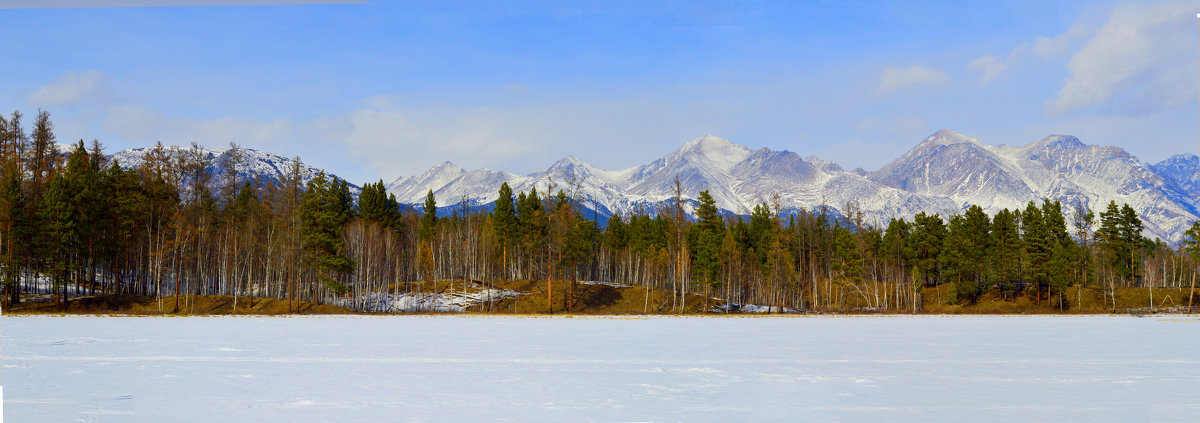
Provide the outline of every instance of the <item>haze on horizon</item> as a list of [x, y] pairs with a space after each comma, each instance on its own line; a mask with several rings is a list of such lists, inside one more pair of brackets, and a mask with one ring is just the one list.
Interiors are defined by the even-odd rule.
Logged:
[[[402, 3], [261, 5], [311, 1], [222, 1], [247, 6], [72, 8], [72, 1], [58, 1], [57, 8], [0, 10], [0, 32], [9, 42], [9, 57], [22, 58], [3, 73], [0, 96], [11, 109], [51, 111], [60, 143], [97, 138], [111, 151], [154, 144], [222, 146], [230, 142], [294, 157], [357, 182], [413, 175], [447, 159], [467, 168], [487, 167], [526, 174], [568, 154], [609, 170], [640, 165], [707, 133], [741, 144], [815, 155], [851, 168], [877, 169], [939, 128], [949, 128], [990, 144], [1023, 145], [1053, 133], [1077, 135], [1084, 143], [1121, 146], [1149, 163], [1180, 153], [1198, 153], [1197, 14], [1200, 2], [1012, 2], [1004, 4], [948, 4], [927, 2], [794, 5], [783, 3], [516, 3]], [[108, 5], [137, 6], [137, 1], [113, 1]], [[1, 7], [22, 7], [21, 1], [7, 1]]]

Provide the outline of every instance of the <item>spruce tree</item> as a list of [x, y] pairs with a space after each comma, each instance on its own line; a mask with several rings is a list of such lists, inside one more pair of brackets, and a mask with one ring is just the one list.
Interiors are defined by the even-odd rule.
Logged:
[[721, 244], [725, 235], [725, 225], [714, 200], [708, 191], [699, 191], [698, 204], [695, 210], [697, 221], [696, 230], [692, 231], [695, 235], [692, 252], [694, 256], [693, 263], [693, 269], [699, 282], [705, 286], [705, 298], [709, 297], [712, 287], [720, 283], [720, 254]]
[[1007, 293], [1021, 277], [1023, 272], [1022, 263], [1022, 254], [1024, 247], [1020, 234], [1020, 214], [1006, 208], [998, 212], [993, 218], [992, 232], [993, 236], [994, 262], [994, 273], [1002, 293]]
[[301, 206], [301, 219], [304, 250], [309, 264], [325, 287], [340, 295], [346, 291], [346, 286], [340, 282], [341, 275], [352, 270], [355, 262], [344, 255], [344, 242], [342, 233], [349, 218], [336, 187], [326, 179], [324, 171], [322, 171], [309, 182]]
[[421, 240], [426, 241], [431, 239], [435, 233], [437, 222], [437, 209], [436, 200], [432, 191], [433, 190], [429, 190], [426, 197], [423, 207], [423, 212], [421, 220], [420, 236]]
[[504, 181], [499, 188], [498, 195], [493, 212], [493, 222], [494, 234], [501, 249], [502, 259], [501, 258], [502, 276], [506, 279], [509, 277], [508, 272], [509, 267], [508, 260], [509, 253], [514, 236], [516, 223], [516, 216], [513, 201], [513, 196], [511, 187]]
[[1070, 280], [1072, 259], [1075, 255], [1074, 251], [1075, 245], [1068, 232], [1064, 214], [1060, 202], [1044, 199], [1042, 207], [1042, 213], [1045, 229], [1046, 243], [1049, 248], [1049, 259], [1046, 265], [1046, 274], [1048, 286], [1048, 296], [1058, 295], [1060, 307], [1062, 305], [1063, 295]]
[[942, 282], [941, 273], [940, 258], [947, 230], [943, 221], [939, 214], [930, 215], [921, 212], [914, 216], [914, 223], [906, 245], [906, 249], [909, 255], [908, 262], [914, 266], [925, 279], [926, 284], [932, 283], [937, 284]]
[[979, 206], [972, 205], [963, 215], [953, 216], [950, 221], [942, 255], [949, 277], [953, 278], [953, 294], [950, 301], [954, 302], [966, 298], [973, 303], [977, 301], [984, 287], [987, 264], [991, 262], [990, 255], [992, 248], [991, 224], [988, 217]]
[[74, 192], [65, 177], [53, 177], [40, 204], [41, 240], [37, 254], [42, 258], [55, 290], [61, 296], [57, 298], [65, 311], [67, 305], [67, 289], [70, 275], [74, 270], [73, 252], [76, 248], [78, 228], [73, 203]]
[[1034, 202], [1030, 201], [1021, 215], [1021, 221], [1025, 258], [1026, 280], [1031, 285], [1026, 288], [1033, 290], [1040, 305], [1041, 293], [1041, 287], [1048, 282], [1051, 253], [1053, 248], [1042, 209], [1036, 206]]
[[1186, 237], [1183, 244], [1185, 250], [1191, 259], [1193, 270], [1191, 285], [1188, 298], [1188, 313], [1192, 313], [1195, 293], [1195, 286], [1197, 275], [1200, 271], [1200, 221], [1195, 221], [1185, 233]]
[[27, 253], [28, 238], [31, 231], [26, 216], [26, 204], [20, 174], [16, 169], [16, 163], [7, 163], [0, 176], [0, 244], [0, 269], [3, 273], [3, 284], [6, 295], [5, 299], [9, 305], [19, 303], [19, 276], [24, 267], [24, 259]]
[[1139, 259], [1144, 255], [1138, 253], [1146, 248], [1150, 241], [1141, 236], [1144, 226], [1140, 218], [1132, 207], [1127, 204], [1122, 205], [1120, 219], [1120, 238], [1128, 245], [1130, 261], [1129, 266], [1129, 272], [1132, 283], [1136, 286], [1139, 273], [1141, 268]]

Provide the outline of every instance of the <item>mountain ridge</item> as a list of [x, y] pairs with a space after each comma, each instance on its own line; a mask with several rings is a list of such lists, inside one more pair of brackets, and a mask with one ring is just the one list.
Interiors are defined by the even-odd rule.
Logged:
[[[1174, 243], [1182, 239], [1183, 230], [1200, 215], [1200, 157], [1183, 153], [1151, 165], [1118, 147], [1090, 145], [1071, 135], [1051, 135], [1023, 145], [990, 145], [946, 128], [930, 134], [900, 156], [871, 173], [858, 168], [850, 172], [834, 162], [785, 150], [753, 149], [711, 134], [696, 138], [643, 165], [617, 170], [602, 169], [568, 154], [546, 168], [523, 175], [484, 168], [469, 171], [448, 160], [431, 167], [423, 173], [394, 179], [385, 186], [401, 204], [419, 207], [430, 190], [446, 210], [460, 206], [486, 210], [496, 201], [500, 184], [507, 183], [516, 191], [564, 189], [583, 206], [605, 217], [636, 212], [654, 213], [672, 205], [677, 178], [686, 213], [691, 214], [698, 191], [708, 190], [726, 215], [748, 215], [755, 205], [766, 203], [786, 214], [827, 206], [837, 214], [850, 207], [860, 210], [868, 222], [881, 226], [894, 217], [909, 218], [919, 212], [953, 214], [974, 203], [993, 214], [1003, 208], [1018, 208], [1044, 197], [1062, 201], [1069, 221], [1077, 204], [1099, 211], [1110, 201], [1131, 204], [1146, 221], [1146, 233]], [[256, 149], [242, 149], [244, 159], [237, 169], [238, 181], [281, 182], [296, 160]], [[150, 147], [122, 150], [109, 156], [126, 168], [136, 167]], [[209, 173], [223, 174], [228, 148], [200, 149], [210, 160]], [[320, 170], [302, 165], [302, 181], [311, 180]], [[191, 147], [166, 147], [175, 152], [189, 151]], [[357, 194], [359, 187], [351, 183], [351, 190]]]
[[520, 175], [489, 170], [463, 171], [451, 180], [430, 184], [420, 175], [398, 178], [387, 186], [403, 204], [419, 204], [429, 190], [448, 203], [465, 202], [474, 207], [486, 207], [495, 201], [498, 186], [506, 181], [516, 191], [526, 191], [534, 187], [543, 192], [552, 185], [573, 194], [584, 205], [606, 215], [656, 211], [669, 205], [674, 197], [674, 182], [678, 179], [688, 214], [699, 190], [708, 190], [725, 214], [746, 215], [758, 203], [777, 204], [781, 211], [811, 210], [824, 205], [841, 212], [847, 206], [859, 208], [869, 220], [880, 226], [893, 217], [910, 217], [918, 212], [953, 214], [974, 203], [993, 213], [1003, 208], [1020, 208], [1029, 202], [1049, 198], [1062, 201], [1069, 220], [1077, 204], [1100, 212], [1109, 201], [1131, 204], [1147, 222], [1146, 234], [1174, 242], [1181, 240], [1184, 227], [1200, 217], [1196, 196], [1200, 191], [1200, 160], [1185, 154], [1154, 164], [1146, 164], [1119, 147], [1090, 145], [1073, 136], [1055, 134], [1020, 146], [992, 145], [948, 129], [941, 129], [919, 141], [914, 147], [874, 172], [847, 171], [837, 163], [784, 150], [752, 149], [711, 134], [694, 139], [650, 163], [621, 170], [605, 170], [569, 155], [542, 170]]

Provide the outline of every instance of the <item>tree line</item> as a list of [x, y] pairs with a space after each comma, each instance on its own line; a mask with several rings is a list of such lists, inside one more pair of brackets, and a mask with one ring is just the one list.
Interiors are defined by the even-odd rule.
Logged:
[[[1111, 202], [1098, 214], [1079, 203], [1067, 217], [1060, 202], [1048, 200], [989, 215], [977, 205], [950, 216], [922, 213], [878, 225], [867, 221], [855, 204], [785, 212], [777, 201], [756, 205], [749, 216], [725, 215], [706, 190], [688, 201], [676, 182], [674, 197], [657, 213], [635, 212], [602, 220], [579, 200], [577, 183], [560, 187], [552, 182], [516, 194], [506, 182], [498, 188], [498, 198], [491, 210], [479, 210], [463, 198], [440, 205], [431, 190], [421, 208], [402, 207], [380, 182], [365, 184], [355, 199], [346, 181], [321, 173], [305, 182], [299, 157], [280, 180], [239, 180], [236, 169], [244, 157], [236, 144], [219, 157], [219, 168], [200, 146], [148, 148], [139, 166], [127, 169], [108, 158], [97, 140], [60, 153], [48, 113], [40, 111], [27, 131], [20, 111], [0, 119], [0, 267], [6, 305], [20, 301], [22, 293], [50, 291], [64, 307], [72, 295], [129, 294], [157, 297], [164, 312], [187, 310], [192, 295], [230, 295], [235, 303], [252, 296], [321, 303], [335, 298], [354, 309], [372, 311], [369, 294], [417, 292], [449, 279], [486, 285], [513, 280], [545, 281], [548, 311], [575, 309], [577, 281], [612, 281], [671, 293], [665, 302], [644, 305], [647, 312], [679, 312], [694, 297], [807, 311], [862, 310], [920, 312], [923, 290], [944, 285], [947, 303], [972, 303], [987, 295], [1006, 300], [1025, 298], [1069, 309], [1068, 286], [1090, 286], [1102, 289], [1116, 308], [1117, 287], [1181, 288], [1194, 285], [1200, 256], [1200, 221], [1193, 224], [1177, 247], [1142, 236], [1142, 221], [1132, 207]], [[567, 281], [567, 292], [555, 293], [553, 281]]]

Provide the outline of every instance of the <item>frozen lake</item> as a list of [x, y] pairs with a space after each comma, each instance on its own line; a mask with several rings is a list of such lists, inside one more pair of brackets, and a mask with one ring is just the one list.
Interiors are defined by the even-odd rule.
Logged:
[[748, 421], [1012, 421], [1177, 421], [1200, 422], [1200, 319], [1193, 317], [1002, 317], [539, 318], [448, 316], [254, 318], [1, 317], [4, 417], [11, 422], [42, 421], [199, 421]]

